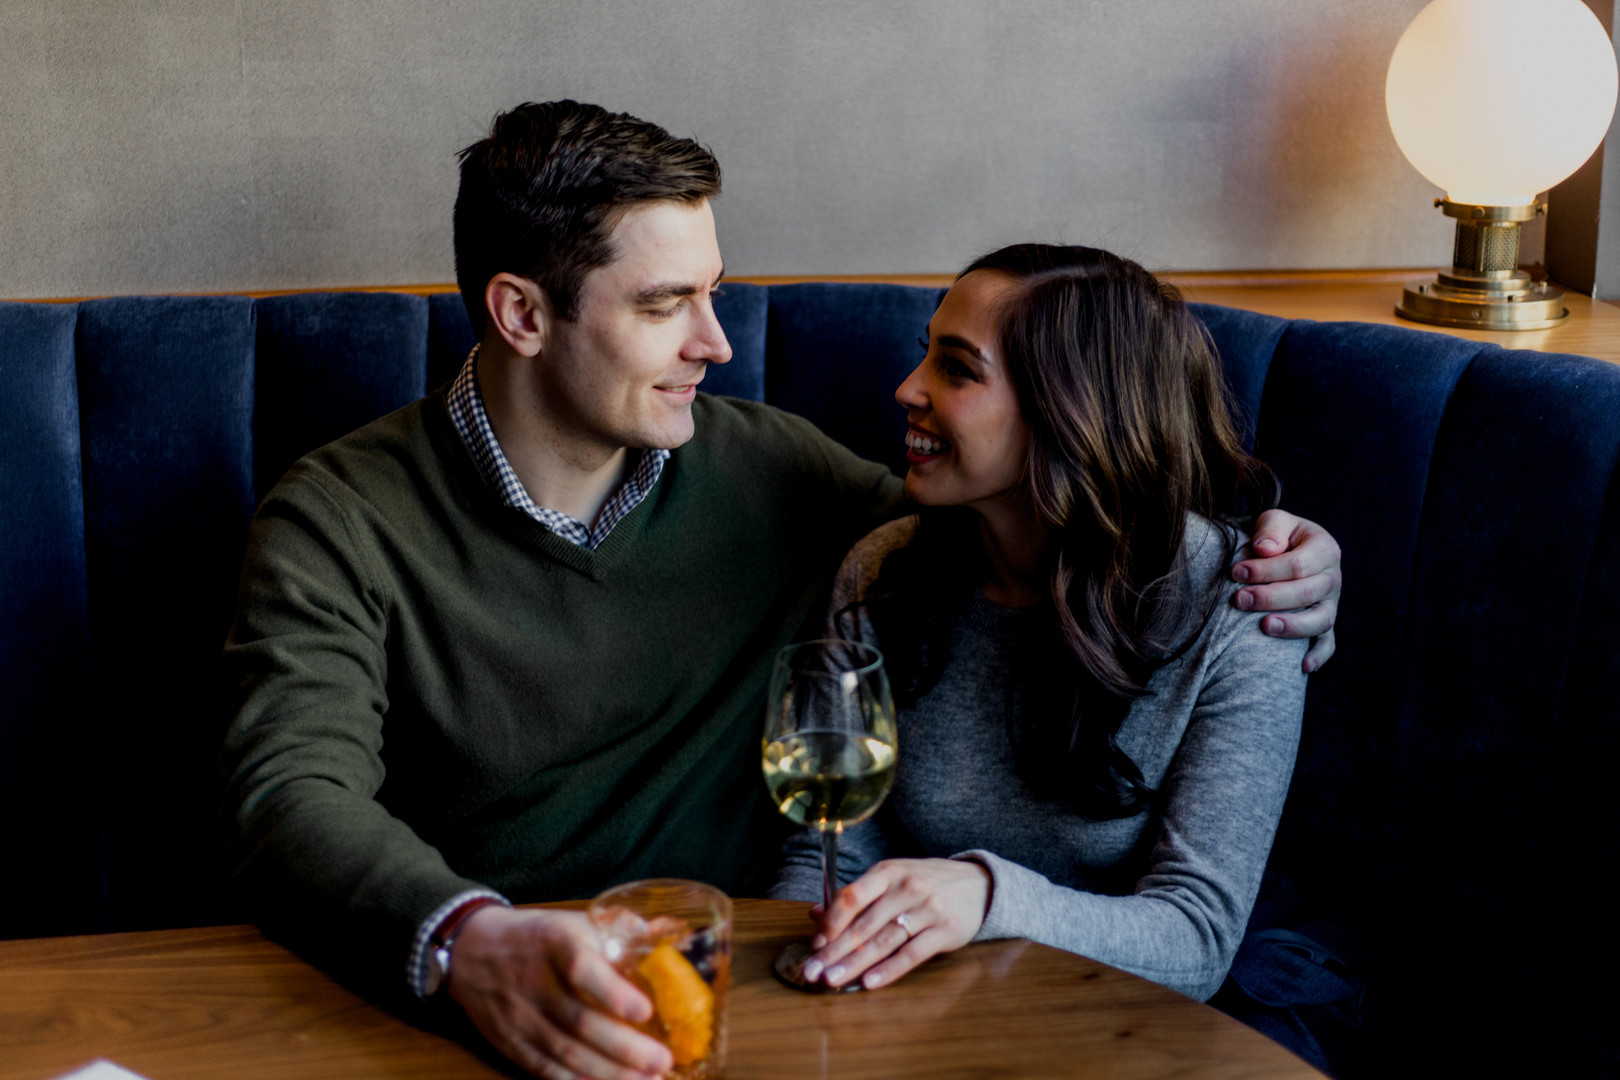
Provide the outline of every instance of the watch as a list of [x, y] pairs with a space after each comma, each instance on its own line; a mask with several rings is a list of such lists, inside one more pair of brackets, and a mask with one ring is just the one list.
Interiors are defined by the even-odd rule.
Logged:
[[435, 998], [449, 981], [451, 953], [455, 940], [471, 915], [488, 906], [506, 906], [490, 896], [481, 896], [470, 899], [454, 909], [439, 924], [429, 936], [425, 968], [423, 989], [427, 998]]

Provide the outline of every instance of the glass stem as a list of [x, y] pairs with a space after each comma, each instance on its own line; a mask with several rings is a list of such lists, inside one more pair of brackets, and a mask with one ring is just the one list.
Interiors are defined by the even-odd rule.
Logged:
[[836, 822], [831, 828], [822, 829], [822, 859], [824, 879], [823, 901], [824, 911], [830, 911], [838, 888], [838, 837], [842, 827], [842, 822]]

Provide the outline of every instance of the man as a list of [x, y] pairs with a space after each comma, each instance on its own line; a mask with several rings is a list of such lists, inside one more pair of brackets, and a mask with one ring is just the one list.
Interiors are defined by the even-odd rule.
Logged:
[[[301, 460], [269, 495], [255, 519], [227, 659], [237, 710], [223, 749], [239, 883], [265, 924], [369, 985], [454, 1001], [497, 1049], [539, 1076], [655, 1076], [671, 1066], [667, 1049], [619, 1021], [648, 1019], [651, 1004], [601, 958], [579, 913], [513, 910], [508, 902], [587, 896], [615, 882], [647, 876], [699, 877], [734, 892], [762, 892], [780, 825], [759, 798], [758, 721], [771, 656], [819, 614], [827, 580], [851, 542], [899, 510], [900, 482], [796, 418], [761, 405], [696, 396], [706, 366], [731, 356], [710, 299], [723, 274], [709, 201], [720, 191], [720, 168], [706, 149], [631, 117], [568, 101], [521, 106], [497, 118], [489, 136], [465, 151], [454, 223], [458, 281], [481, 341], [452, 385]], [[1280, 616], [1292, 637], [1330, 631], [1337, 588], [1337, 547], [1314, 526], [1280, 514], [1269, 524], [1275, 558], [1244, 564], [1253, 582], [1302, 577], [1248, 591], [1260, 607], [1317, 609]]]

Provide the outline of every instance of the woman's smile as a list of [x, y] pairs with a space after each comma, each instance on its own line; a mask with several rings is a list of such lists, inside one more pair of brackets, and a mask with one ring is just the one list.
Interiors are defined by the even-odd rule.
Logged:
[[984, 507], [1016, 488], [1023, 474], [1029, 438], [1015, 386], [1003, 361], [997, 330], [997, 312], [1019, 284], [1010, 277], [990, 270], [967, 274], [951, 288], [930, 321], [925, 358], [896, 391], [896, 400], [908, 410], [906, 493], [921, 506], [962, 505]]

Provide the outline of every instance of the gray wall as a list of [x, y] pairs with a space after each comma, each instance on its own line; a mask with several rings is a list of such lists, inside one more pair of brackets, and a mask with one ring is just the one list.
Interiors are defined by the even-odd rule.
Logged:
[[1450, 223], [1430, 206], [1435, 191], [1400, 155], [1383, 117], [1383, 76], [1395, 41], [1425, 0], [681, 0], [0, 0], [0, 296], [12, 298], [450, 281], [454, 152], [479, 136], [495, 111], [524, 100], [571, 96], [639, 114], [711, 145], [727, 172], [718, 212], [722, 249], [734, 274], [947, 273], [984, 248], [1017, 239], [1055, 238], [1106, 245], [1161, 269], [1431, 266], [1450, 260]]

